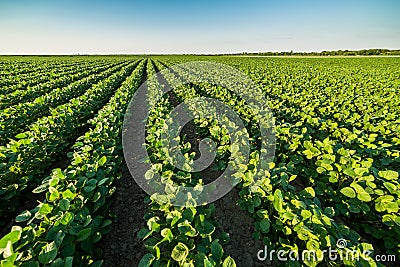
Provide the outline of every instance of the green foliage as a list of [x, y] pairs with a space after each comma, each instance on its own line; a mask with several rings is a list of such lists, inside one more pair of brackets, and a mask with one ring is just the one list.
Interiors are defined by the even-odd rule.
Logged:
[[[16, 265], [31, 266], [47, 265], [64, 266], [80, 265], [85, 266], [100, 266], [103, 261], [92, 261], [101, 254], [95, 245], [108, 230], [111, 221], [100, 215], [102, 209], [112, 192], [112, 182], [119, 175], [121, 162], [118, 156], [123, 151], [115, 149], [119, 145], [123, 116], [129, 100], [140, 84], [145, 65], [145, 60], [138, 64], [134, 63], [129, 65], [121, 71], [114, 74], [104, 81], [101, 86], [96, 87], [98, 95], [91, 95], [92, 102], [101, 94], [114, 91], [115, 93], [90, 122], [90, 129], [79, 138], [73, 147], [74, 151], [71, 154], [71, 163], [65, 170], [54, 169], [51, 175], [45, 178], [32, 192], [37, 193], [45, 193], [46, 199], [35, 208], [29, 211], [24, 211], [16, 217], [16, 222], [27, 224], [24, 228], [15, 229], [3, 238], [12, 237], [11, 241], [6, 243], [13, 245], [13, 255], [2, 255], [7, 261]], [[129, 72], [133, 72], [122, 84], [113, 90], [113, 84], [118, 85], [114, 79], [123, 80]], [[102, 148], [98, 150], [87, 150], [88, 145]], [[89, 108], [86, 112], [90, 112], [90, 105], [82, 108]], [[96, 93], [94, 89], [87, 93]]]
[[[230, 107], [239, 115], [247, 130], [251, 147], [249, 163], [238, 170], [239, 207], [254, 219], [254, 237], [262, 240], [270, 249], [315, 250], [318, 255], [330, 247], [334, 247], [338, 239], [347, 239], [349, 249], [361, 252], [378, 248], [383, 252], [399, 256], [400, 230], [399, 202], [400, 131], [398, 58], [320, 58], [316, 59], [276, 58], [237, 58], [213, 57], [208, 59], [233, 66], [246, 74], [260, 86], [267, 97], [276, 122], [276, 153], [274, 163], [268, 171], [263, 170], [261, 182], [253, 183], [260, 153], [260, 132], [253, 112], [241, 98], [227, 88], [204, 84], [190, 84], [174, 90], [175, 97], [180, 101], [200, 96], [218, 99]], [[21, 89], [31, 75], [18, 74], [21, 80], [0, 79], [3, 109], [0, 121], [1, 141], [0, 216], [9, 211], [10, 202], [17, 208], [20, 195], [32, 191], [35, 198], [43, 197], [35, 208], [20, 212], [15, 219], [16, 225], [0, 239], [0, 254], [3, 266], [100, 266], [102, 262], [96, 244], [109, 229], [111, 221], [106, 218], [105, 205], [113, 191], [114, 181], [119, 176], [122, 153], [120, 140], [122, 121], [128, 102], [139, 85], [145, 68], [149, 76], [167, 65], [200, 59], [196, 57], [160, 57], [159, 60], [135, 61], [128, 60], [102, 61], [94, 69], [91, 65], [79, 72], [65, 64], [64, 74], [71, 74], [67, 79], [60, 73], [52, 83], [49, 75], [32, 74], [35, 84], [25, 90]], [[147, 227], [137, 232], [148, 251], [139, 262], [139, 266], [236, 266], [235, 261], [224, 252], [224, 245], [229, 239], [228, 233], [219, 233], [214, 206], [210, 205], [177, 207], [150, 199], [149, 209], [145, 217]], [[156, 104], [149, 117], [146, 140], [155, 168], [146, 174], [146, 179], [151, 180], [157, 171], [167, 181], [183, 185], [203, 186], [202, 176], [189, 173], [189, 168], [179, 171], [170, 167], [168, 152], [160, 148], [165, 140], [160, 138], [163, 127], [168, 122], [164, 118], [173, 109], [168, 95]], [[214, 169], [225, 170], [229, 156], [241, 157], [238, 147], [230, 145], [228, 131], [214, 120], [198, 118], [194, 121], [198, 132], [205, 133], [218, 144]], [[64, 153], [72, 140], [75, 142], [69, 155], [70, 163], [65, 169], [52, 169], [50, 176], [46, 173], [58, 156]], [[195, 153], [190, 153], [191, 145], [182, 137], [178, 146], [189, 162], [195, 158]], [[330, 263], [326, 259], [322, 262], [312, 261], [289, 263], [295, 266], [326, 266]], [[183, 79], [189, 74], [183, 70], [176, 73], [166, 73], [164, 79], [171, 80], [176, 75]], [[88, 130], [76, 140], [74, 133], [84, 125], [90, 126]], [[157, 82], [150, 85], [149, 100], [153, 99]], [[376, 262], [363, 260], [358, 264], [374, 266]], [[37, 66], [32, 68], [46, 72], [46, 67]], [[355, 265], [354, 261], [345, 261], [344, 265]], [[15, 140], [6, 140], [14, 135]]]

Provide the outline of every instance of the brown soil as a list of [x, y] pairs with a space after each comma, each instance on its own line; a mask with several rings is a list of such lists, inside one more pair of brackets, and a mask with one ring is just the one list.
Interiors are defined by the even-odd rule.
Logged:
[[144, 254], [146, 254], [146, 250], [141, 239], [137, 238], [137, 232], [146, 225], [143, 217], [147, 209], [147, 205], [143, 203], [146, 193], [136, 184], [124, 163], [124, 166], [121, 179], [118, 180], [115, 185], [117, 189], [112, 197], [112, 203], [110, 207], [111, 214], [115, 216], [113, 220], [111, 231], [102, 238], [100, 243], [100, 247], [103, 251], [104, 266], [107, 267], [111, 266], [115, 267], [136, 266]]
[[254, 227], [254, 220], [249, 216], [248, 212], [240, 209], [236, 204], [239, 198], [238, 194], [239, 190], [237, 188], [233, 188], [227, 195], [215, 202], [216, 210], [215, 216], [218, 223], [219, 223], [221, 230], [229, 233], [230, 239], [227, 245], [222, 246], [227, 256], [228, 254], [235, 260], [238, 267], [247, 267], [270, 266], [266, 261], [262, 262], [257, 259], [257, 251], [264, 249], [264, 245], [262, 241], [253, 239]]

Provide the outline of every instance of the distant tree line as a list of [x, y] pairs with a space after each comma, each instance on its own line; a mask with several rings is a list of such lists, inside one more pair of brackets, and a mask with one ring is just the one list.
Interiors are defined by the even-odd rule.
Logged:
[[400, 50], [378, 49], [365, 49], [363, 50], [356, 50], [358, 51], [350, 50], [325, 51], [319, 52], [292, 52], [294, 51], [286, 52], [265, 52], [251, 53], [245, 52], [238, 54], [230, 54], [233, 55], [247, 55], [270, 56], [289, 56], [293, 55], [308, 56], [355, 56], [359, 55], [359, 56], [382, 55], [400, 55]]

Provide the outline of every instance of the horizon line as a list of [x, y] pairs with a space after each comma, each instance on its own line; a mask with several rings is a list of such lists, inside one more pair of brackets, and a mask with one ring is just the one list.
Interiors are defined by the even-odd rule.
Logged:
[[0, 54], [0, 56], [81, 56], [110, 55], [133, 55], [148, 56], [153, 55], [151, 56], [164, 55], [203, 55], [207, 56], [207, 55], [211, 56], [220, 55], [237, 55], [256, 54], [279, 53], [307, 54], [317, 54], [339, 52], [357, 52], [373, 50], [382, 50], [388, 52], [395, 52], [400, 51], [400, 48], [395, 49], [383, 48], [365, 48], [363, 49], [353, 50], [345, 49], [331, 50], [309, 51], [297, 51], [293, 50], [287, 51], [288, 50], [282, 51], [266, 51], [250, 52], [246, 51], [238, 52], [211, 53], [129, 53], [131, 52], [125, 53], [90, 53], [47, 53], [49, 54], [43, 53], [24, 53], [18, 54], [13, 53], [7, 54]]

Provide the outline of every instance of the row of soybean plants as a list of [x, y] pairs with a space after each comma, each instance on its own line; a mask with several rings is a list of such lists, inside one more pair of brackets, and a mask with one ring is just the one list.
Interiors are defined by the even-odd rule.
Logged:
[[[352, 229], [350, 245], [361, 243], [360, 251], [375, 250], [375, 253], [383, 252], [399, 255], [398, 239], [399, 227], [398, 210], [399, 202], [398, 169], [399, 151], [395, 129], [399, 126], [394, 115], [399, 111], [395, 104], [398, 100], [393, 93], [396, 85], [393, 75], [380, 75], [373, 73], [365, 76], [379, 77], [378, 81], [368, 80], [369, 85], [376, 83], [375, 87], [381, 86], [377, 94], [381, 95], [382, 101], [393, 108], [391, 112], [383, 111], [388, 114], [387, 119], [369, 126], [370, 132], [346, 128], [347, 125], [337, 120], [347, 113], [343, 108], [328, 104], [335, 109], [332, 115], [315, 116], [313, 111], [320, 108], [314, 103], [319, 103], [326, 106], [326, 102], [335, 101], [336, 93], [325, 101], [319, 102], [315, 95], [330, 94], [337, 81], [343, 86], [352, 86], [355, 93], [368, 95], [366, 83], [359, 88], [356, 87], [364, 81], [359, 81], [353, 76], [349, 79], [340, 75], [343, 69], [349, 66], [340, 64], [340, 71], [332, 71], [332, 65], [328, 70], [323, 64], [317, 65], [318, 71], [313, 71], [316, 65], [302, 64], [297, 68], [292, 63], [279, 60], [276, 65], [264, 60], [249, 63], [241, 59], [235, 66], [242, 69], [250, 76], [260, 83], [269, 98], [272, 107], [277, 117], [277, 155], [277, 163], [284, 163], [284, 169], [288, 174], [283, 175], [278, 182], [282, 182], [295, 192], [314, 189], [312, 195], [316, 194], [318, 199], [312, 198], [325, 209], [330, 210], [329, 216], [333, 218], [334, 223], [342, 222]], [[374, 116], [381, 108], [371, 107], [368, 119]], [[347, 101], [352, 93], [341, 96], [341, 101]], [[375, 245], [360, 242], [369, 240]], [[222, 63], [232, 64], [231, 59]], [[308, 83], [308, 90], [302, 87]], [[387, 96], [393, 101], [389, 104]], [[344, 88], [340, 88], [344, 92], [349, 92]], [[249, 209], [253, 209], [251, 202]], [[357, 69], [351, 71], [357, 73]]]
[[[311, 87], [300, 95], [286, 101], [284, 105], [277, 105], [276, 114], [281, 121], [285, 121], [279, 135], [283, 142], [281, 148], [283, 160], [295, 166], [293, 174], [297, 175], [297, 181], [300, 185], [313, 187], [325, 206], [333, 206], [335, 213], [334, 219], [343, 220], [363, 237], [367, 237], [374, 240], [375, 248], [390, 254], [400, 255], [399, 239], [400, 227], [399, 209], [400, 201], [399, 195], [400, 189], [398, 168], [400, 161], [399, 153], [398, 134], [395, 129], [400, 125], [389, 116], [386, 124], [384, 120], [359, 130], [356, 123], [349, 129], [345, 122], [336, 118], [345, 118], [342, 106], [332, 106], [330, 112], [325, 112], [325, 119], [320, 118], [307, 109], [292, 110], [302, 98], [306, 99], [318, 89]], [[375, 113], [375, 106], [365, 107], [367, 114], [371, 116]], [[356, 87], [354, 91], [360, 95], [368, 88]], [[387, 88], [387, 94], [391, 95], [392, 87], [382, 83], [383, 88]], [[344, 94], [340, 96], [345, 103], [349, 97]], [[281, 91], [279, 95], [285, 98], [289, 93]], [[393, 107], [392, 115], [398, 113], [398, 108]], [[387, 102], [384, 89], [381, 97]], [[380, 125], [386, 126], [382, 132]], [[364, 80], [362, 75], [359, 79]]]
[[0, 194], [2, 201], [0, 205], [0, 214], [4, 214], [9, 212], [18, 207], [18, 199], [26, 188], [30, 189], [41, 180], [45, 170], [50, 167], [56, 161], [58, 156], [67, 149], [80, 132], [87, 124], [88, 119], [93, 118], [94, 114], [104, 105], [115, 92], [121, 83], [129, 76], [139, 63], [140, 60], [129, 64], [105, 79], [101, 80], [94, 84], [81, 95], [75, 98], [70, 99], [67, 103], [60, 105], [51, 110], [51, 114], [40, 118], [29, 126], [27, 131], [20, 133], [16, 136], [17, 140], [12, 140], [4, 146], [0, 146], [0, 156], [1, 160], [0, 171], [0, 183], [1, 189]]
[[[33, 64], [33, 62], [27, 61], [19, 61], [14, 59], [16, 58], [9, 58], [9, 60], [5, 60], [7, 59], [3, 57], [1, 58], [0, 59], [0, 66], [1, 68], [0, 73], [3, 77], [3, 79], [7, 80], [8, 76], [25, 74], [39, 70], [43, 68], [44, 67], [37, 64]], [[59, 62], [56, 63], [54, 62], [53, 66], [59, 64]]]
[[[324, 206], [312, 186], [302, 188], [298, 190], [289, 183], [297, 178], [293, 164], [280, 161], [283, 153], [280, 144], [284, 140], [280, 139], [281, 126], [278, 124], [276, 128], [277, 136], [277, 155], [270, 171], [265, 173], [265, 177], [257, 187], [251, 183], [255, 173], [249, 168], [245, 173], [243, 182], [239, 184], [240, 191], [239, 195], [240, 199], [238, 204], [243, 209], [247, 210], [255, 220], [255, 237], [260, 238], [271, 248], [278, 250], [296, 251], [300, 253], [306, 249], [314, 251], [316, 255], [315, 260], [305, 260], [303, 263], [309, 266], [314, 266], [321, 262], [327, 263], [329, 259], [323, 256], [323, 251], [330, 247], [333, 249], [338, 239], [345, 239], [353, 241], [345, 250], [355, 251], [359, 256], [366, 250], [371, 248], [370, 244], [360, 242], [359, 235], [344, 224], [335, 222], [333, 218], [332, 207]], [[202, 85], [197, 89], [202, 95], [223, 101], [238, 113], [242, 117], [245, 124], [249, 123], [248, 129], [252, 129], [254, 114], [247, 109], [243, 100], [225, 88], [221, 87]], [[256, 165], [259, 155], [255, 150], [250, 155], [249, 163]], [[354, 264], [350, 261], [344, 262], [349, 265]], [[365, 264], [368, 260], [361, 259]], [[297, 264], [292, 261], [292, 265]]]
[[[225, 233], [216, 231], [218, 226], [214, 218], [215, 205], [207, 205], [194, 207], [190, 204], [184, 207], [171, 205], [168, 201], [160, 202], [157, 198], [149, 197], [149, 210], [144, 217], [147, 223], [147, 228], [140, 229], [138, 236], [143, 239], [149, 252], [140, 261], [139, 266], [236, 266], [234, 260], [230, 257], [225, 255], [221, 244], [225, 243], [230, 237]], [[179, 78], [172, 73], [167, 72], [154, 76], [157, 71], [164, 67], [156, 62], [153, 66], [149, 67], [148, 78], [148, 99], [152, 106], [147, 125], [146, 146], [148, 151], [152, 151], [151, 155], [153, 166], [146, 176], [150, 183], [152, 178], [150, 173], [155, 172], [159, 173], [166, 184], [176, 182], [180, 184], [194, 186], [193, 182], [198, 179], [185, 172], [175, 171], [162, 147], [163, 142], [168, 140], [161, 139], [163, 128], [168, 121], [167, 116], [172, 109], [170, 95], [166, 94], [162, 96], [162, 87]], [[191, 96], [191, 88], [186, 86], [174, 91], [181, 100]], [[187, 153], [191, 143], [182, 140], [177, 149], [182, 149], [188, 159], [194, 159], [194, 154]], [[161, 97], [155, 104], [151, 101]]]
[[83, 61], [78, 58], [65, 60], [65, 58], [59, 57], [30, 57], [22, 56], [24, 57], [14, 56], [0, 56], [0, 63], [1, 69], [0, 74], [4, 75], [9, 74], [22, 74], [53, 67], [57, 66], [73, 64]]
[[[139, 64], [134, 64], [125, 69], [123, 74], [118, 72], [115, 77], [124, 77], [127, 70], [131, 74], [119, 85], [108, 84], [109, 87], [116, 86], [118, 88], [109, 100], [90, 121], [90, 129], [77, 139], [70, 154], [71, 162], [64, 170], [54, 169], [51, 175], [42, 181], [41, 185], [34, 190], [35, 193], [44, 193], [46, 198], [33, 209], [22, 213], [15, 218], [18, 225], [13, 226], [12, 230], [0, 240], [0, 252], [5, 266], [101, 266], [103, 260], [99, 260], [102, 252], [95, 246], [102, 236], [108, 229], [111, 221], [104, 217], [105, 213], [104, 205], [114, 189], [113, 183], [120, 175], [120, 166], [122, 161], [121, 134], [124, 113], [131, 97], [142, 81], [146, 65], [146, 60], [142, 60]], [[129, 71], [132, 67], [136, 67], [134, 71]]]
[[[384, 158], [383, 153], [378, 157], [368, 154], [372, 152], [377, 153], [385, 146], [384, 142], [391, 142], [390, 135], [382, 137], [385, 141], [375, 139], [377, 134], [361, 132], [354, 128], [352, 133], [345, 129], [342, 125], [338, 126], [330, 122], [333, 127], [327, 127], [326, 120], [313, 116], [310, 121], [310, 115], [301, 108], [297, 107], [297, 112], [292, 111], [295, 102], [300, 96], [293, 100], [285, 105], [279, 104], [285, 101], [277, 101], [275, 111], [280, 121], [289, 122], [284, 124], [280, 136], [285, 142], [281, 149], [285, 152], [284, 158], [296, 166], [295, 170], [299, 177], [302, 185], [312, 185], [325, 205], [332, 205], [336, 210], [336, 218], [340, 218], [341, 213], [352, 218], [346, 223], [361, 233], [365, 231], [380, 240], [385, 235], [385, 244], [377, 245], [385, 248], [388, 253], [398, 253], [397, 241], [398, 231], [398, 221], [396, 213], [398, 212], [398, 174], [395, 161], [398, 160], [398, 151], [394, 145], [385, 145], [392, 148], [385, 153], [391, 153], [394, 160], [383, 164], [379, 159]], [[304, 90], [303, 95], [304, 99], [318, 89], [312, 88], [312, 92]], [[276, 93], [284, 98], [294, 92], [288, 91]], [[362, 142], [364, 137], [363, 148], [358, 143]], [[360, 135], [357, 140], [355, 133]], [[260, 71], [260, 76], [266, 73]], [[343, 109], [337, 109], [338, 114]], [[362, 224], [358, 223], [361, 219]]]
[[44, 56], [21, 57], [15, 56], [0, 56], [0, 76], [1, 74], [0, 82], [2, 79], [7, 80], [12, 77], [18, 78], [15, 81], [11, 80], [12, 84], [19, 81], [18, 77], [23, 77], [24, 74], [45, 73], [46, 70], [56, 74], [61, 68], [91, 64], [89, 63], [100, 64], [106, 62], [112, 63], [113, 62], [120, 62], [134, 58], [135, 56], [89, 56], [79, 56], [75, 57], [63, 56], [54, 56], [50, 57]]
[[58, 70], [62, 70], [66, 69], [72, 70], [76, 67], [80, 65], [87, 65], [83, 62], [62, 62], [52, 61], [47, 64], [36, 64], [32, 62], [22, 62], [14, 61], [8, 64], [3, 64], [0, 68], [0, 76], [1, 74], [0, 83], [0, 93], [3, 94], [12, 91], [12, 88], [25, 87], [29, 85], [35, 84], [35, 80], [39, 80], [48, 78], [47, 76], [56, 74]]
[[[39, 64], [40, 68], [35, 68], [33, 64], [25, 68], [30, 69], [36, 70], [28, 73], [24, 73], [20, 74], [18, 72], [13, 74], [4, 74], [2, 79], [0, 79], [0, 93], [3, 98], [6, 95], [22, 89], [26, 89], [33, 86], [37, 85], [41, 83], [47, 83], [53, 80], [61, 78], [66, 75], [71, 74], [77, 73], [79, 69], [86, 69], [91, 66], [94, 68], [95, 64], [103, 65], [108, 61], [104, 61], [92, 62], [89, 61], [85, 62], [78, 62], [68, 63], [53, 65], [47, 65], [47, 68], [45, 68]], [[17, 66], [16, 70], [22, 71], [23, 67]], [[109, 64], [113, 62], [108, 62]]]
[[22, 87], [22, 88], [17, 85], [13, 88], [9, 87], [12, 91], [8, 93], [4, 94], [0, 96], [1, 102], [0, 108], [4, 108], [13, 105], [25, 102], [31, 100], [51, 91], [51, 90], [68, 85], [68, 84], [83, 78], [89, 74], [93, 74], [97, 73], [92, 69], [97, 69], [102, 66], [105, 70], [107, 66], [112, 67], [109, 63], [105, 63], [97, 65], [92, 65], [85, 67], [82, 66], [71, 71], [66, 73], [62, 73], [59, 77], [52, 77], [47, 81], [43, 83], [37, 81], [37, 85], [27, 87], [27, 88]]
[[[51, 109], [68, 101], [82, 94], [94, 83], [96, 83], [106, 78], [124, 66], [119, 64], [115, 66], [107, 66], [95, 68], [81, 72], [77, 77], [83, 78], [74, 82], [71, 79], [70, 83], [66, 81], [65, 85], [55, 89], [40, 87], [47, 89], [39, 92], [33, 90], [34, 94], [38, 96], [31, 101], [24, 102], [11, 106], [0, 111], [2, 115], [0, 122], [0, 127], [1, 135], [0, 144], [3, 145], [8, 141], [8, 139], [27, 129], [30, 124], [42, 116], [47, 116], [51, 113]], [[49, 93], [45, 93], [48, 89]]]

